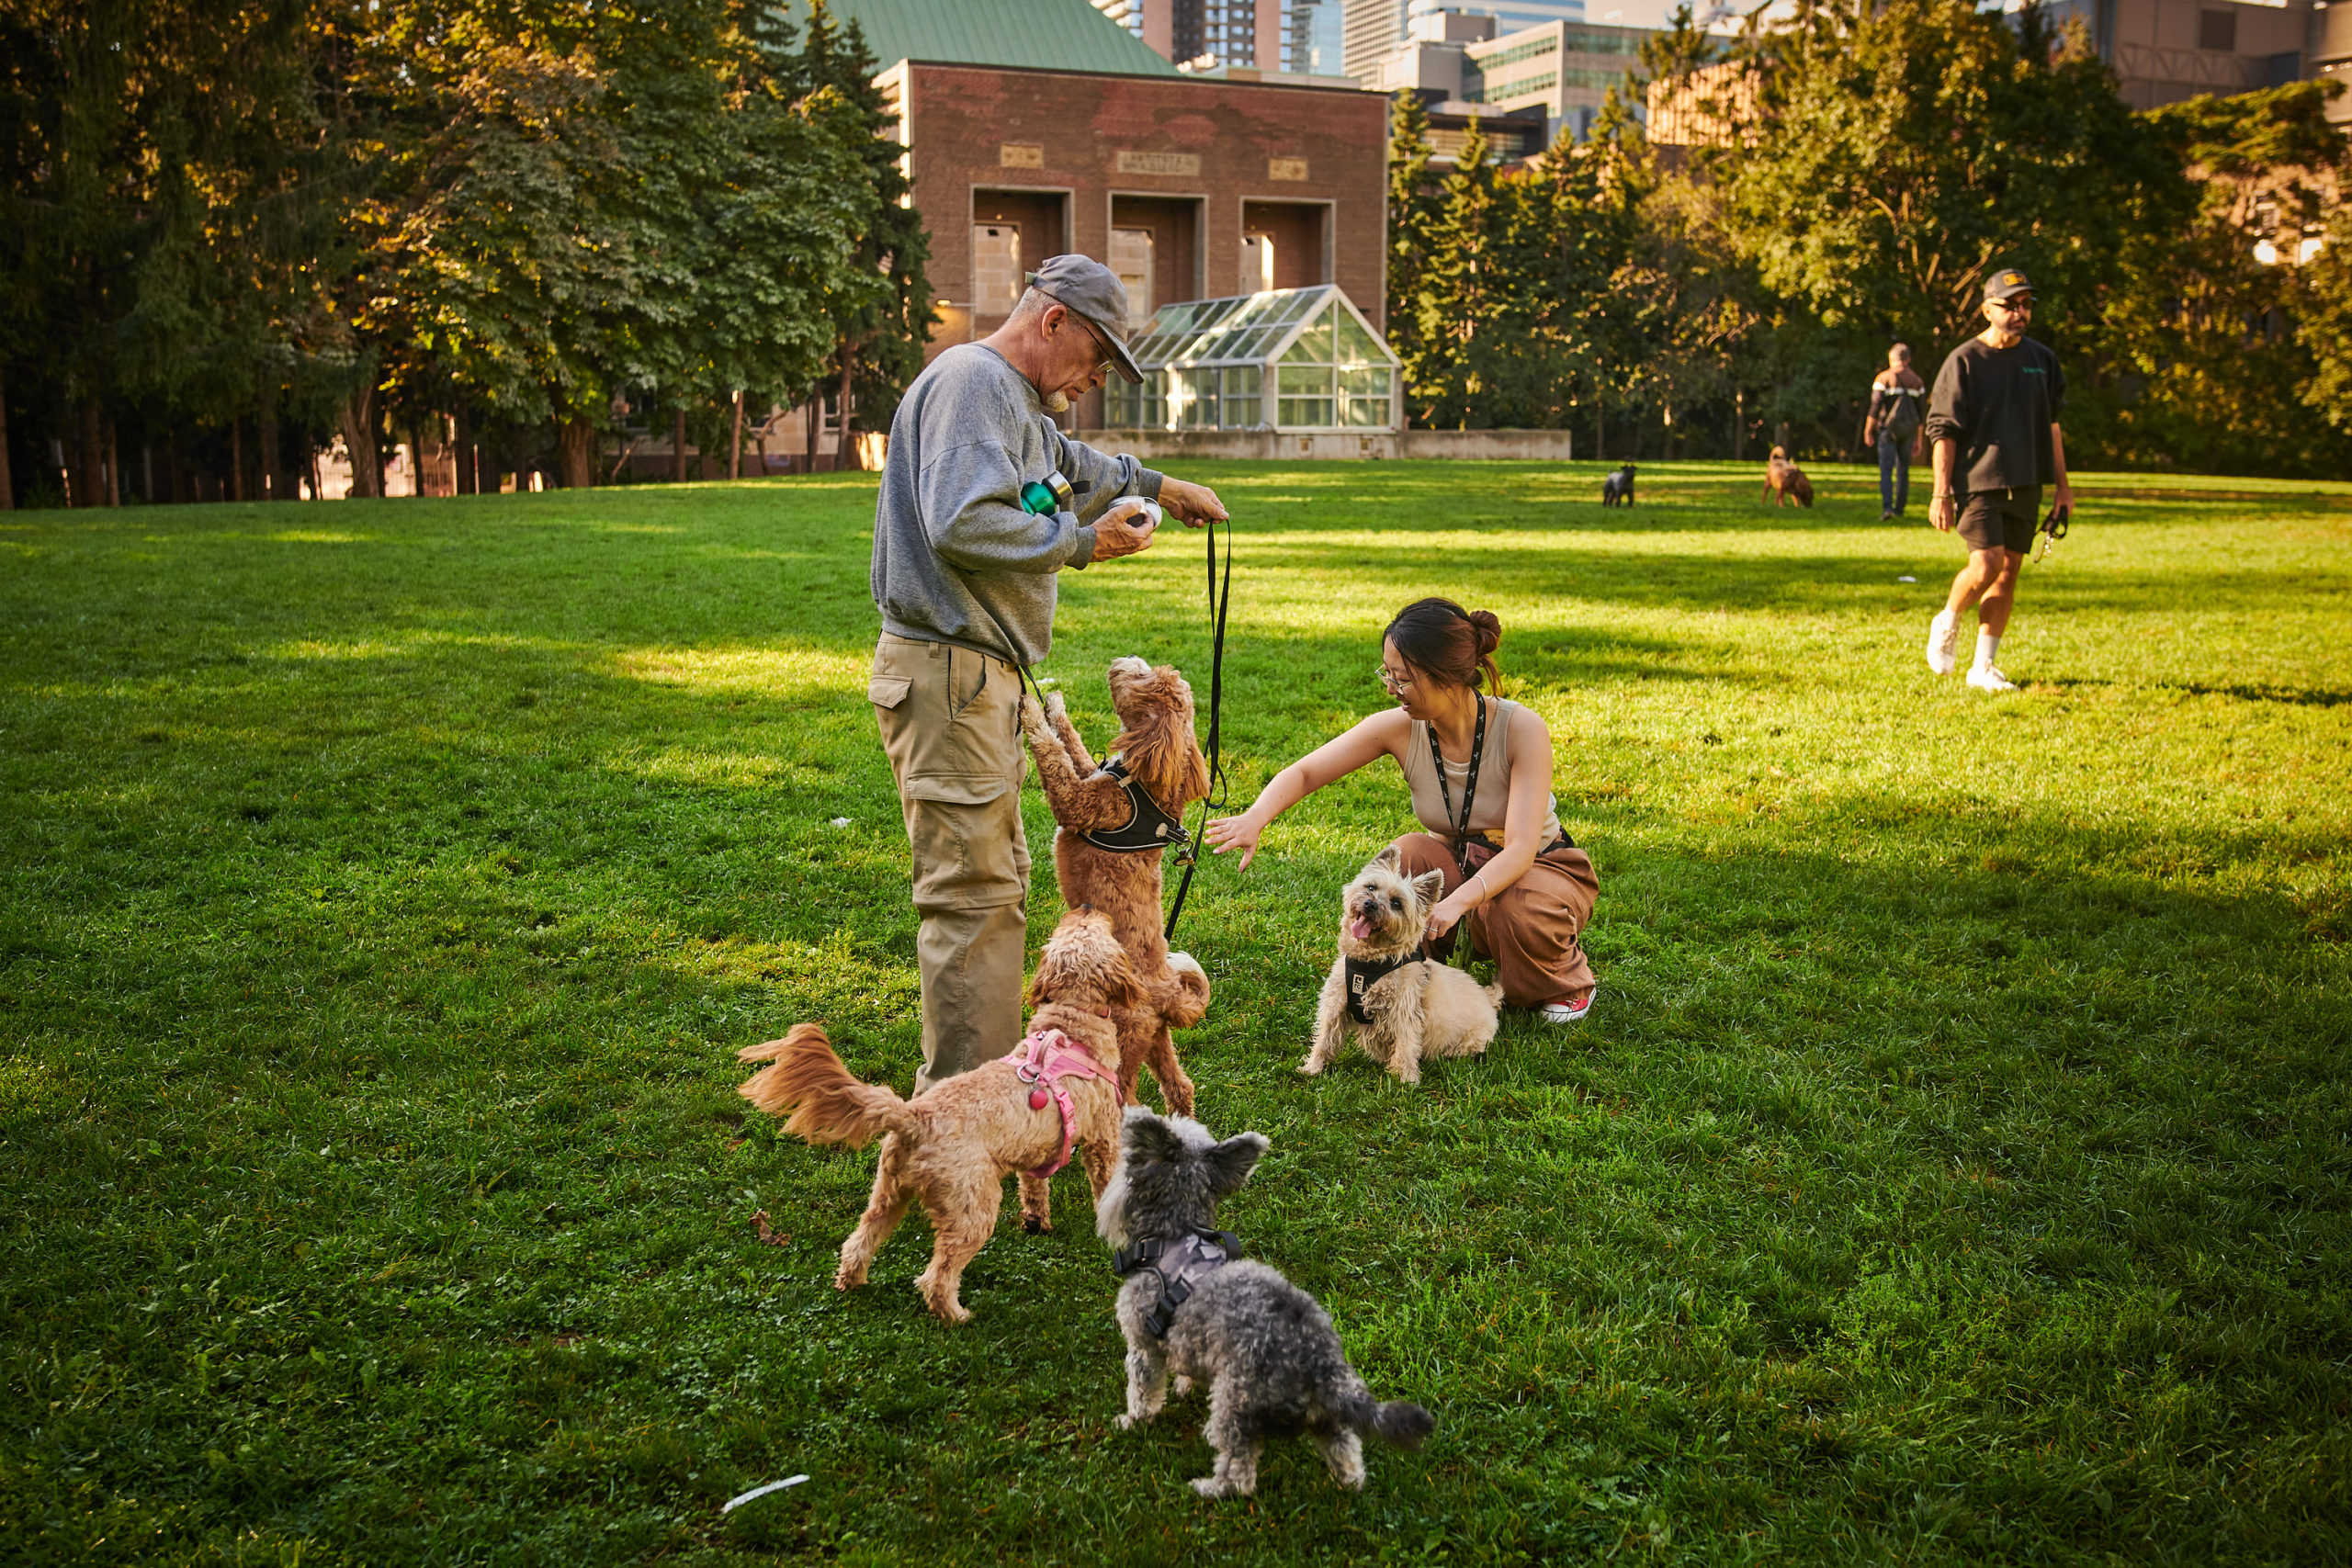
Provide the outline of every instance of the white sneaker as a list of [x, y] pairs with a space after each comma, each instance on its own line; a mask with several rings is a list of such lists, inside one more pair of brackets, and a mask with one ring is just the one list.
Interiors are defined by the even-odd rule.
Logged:
[[1927, 662], [1932, 672], [1946, 676], [1955, 671], [1959, 627], [1956, 616], [1948, 609], [1938, 614], [1931, 622], [1926, 650]]
[[1580, 1021], [1589, 1015], [1598, 989], [1577, 1001], [1547, 1003], [1535, 1010], [1536, 1015], [1544, 1022], [1555, 1024], [1566, 1024]]
[[1994, 667], [1988, 665], [1973, 668], [1967, 677], [1967, 684], [1973, 689], [1989, 693], [2007, 693], [2018, 691], [2019, 687]]

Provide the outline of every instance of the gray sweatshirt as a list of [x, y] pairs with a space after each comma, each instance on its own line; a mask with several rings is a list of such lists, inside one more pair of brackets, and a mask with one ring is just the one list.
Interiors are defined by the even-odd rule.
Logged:
[[[1030, 667], [1045, 658], [1050, 647], [1058, 569], [1086, 566], [1095, 547], [1094, 519], [1122, 495], [1157, 499], [1162, 476], [1128, 457], [1109, 457], [1059, 433], [1030, 382], [995, 351], [976, 344], [944, 350], [914, 381], [895, 415], [877, 501], [870, 585], [887, 632], [917, 640], [961, 645]], [[1057, 468], [1069, 480], [1077, 512], [1035, 515], [1021, 507], [1020, 489]]]

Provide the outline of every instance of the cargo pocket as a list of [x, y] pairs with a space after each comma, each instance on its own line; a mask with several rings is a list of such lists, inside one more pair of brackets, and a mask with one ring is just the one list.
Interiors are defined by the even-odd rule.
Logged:
[[1008, 779], [968, 775], [934, 774], [908, 778], [902, 790], [913, 861], [912, 899], [918, 908], [978, 908], [1022, 902], [1026, 893], [1028, 859], [1022, 835], [1017, 789]]
[[895, 709], [904, 702], [911, 691], [912, 682], [909, 677], [882, 675], [870, 677], [868, 691], [869, 702], [878, 708]]

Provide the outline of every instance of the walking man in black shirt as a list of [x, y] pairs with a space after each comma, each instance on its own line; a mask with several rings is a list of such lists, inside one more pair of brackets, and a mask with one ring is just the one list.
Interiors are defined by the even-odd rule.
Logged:
[[1931, 622], [1926, 660], [1937, 674], [1955, 670], [1960, 615], [1973, 604], [1979, 610], [1978, 639], [1967, 683], [1976, 690], [1998, 693], [2018, 689], [1996, 668], [1996, 655], [2013, 607], [2018, 574], [2037, 528], [2043, 486], [2055, 484], [2055, 508], [2072, 511], [2059, 417], [2064, 384], [2056, 355], [2048, 346], [2027, 337], [2033, 303], [2032, 288], [2022, 271], [2006, 267], [1990, 275], [1982, 304], [1989, 326], [1950, 354], [1935, 381], [1925, 431], [1933, 446], [1934, 491], [1928, 517], [1939, 531], [1958, 531], [1972, 554], [1953, 581], [1946, 606]]

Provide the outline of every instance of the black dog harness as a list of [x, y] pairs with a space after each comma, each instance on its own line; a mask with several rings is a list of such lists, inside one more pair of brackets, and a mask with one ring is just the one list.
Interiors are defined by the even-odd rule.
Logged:
[[1182, 848], [1191, 840], [1180, 818], [1166, 812], [1129, 772], [1122, 758], [1114, 756], [1104, 764], [1102, 771], [1117, 780], [1132, 805], [1131, 816], [1125, 824], [1116, 829], [1086, 830], [1081, 836], [1097, 848], [1114, 852], [1135, 852], [1157, 849]]
[[1241, 1257], [1241, 1240], [1232, 1232], [1198, 1230], [1175, 1238], [1147, 1237], [1114, 1251], [1113, 1270], [1121, 1279], [1144, 1269], [1155, 1274], [1161, 1283], [1157, 1302], [1145, 1319], [1145, 1327], [1157, 1338], [1166, 1338], [1177, 1308], [1193, 1294], [1196, 1285], [1224, 1265]]
[[1372, 1021], [1364, 1010], [1364, 1001], [1370, 988], [1397, 969], [1422, 960], [1423, 954], [1417, 949], [1405, 954], [1385, 959], [1368, 960], [1344, 957], [1347, 1013], [1355, 1022], [1369, 1025]]

